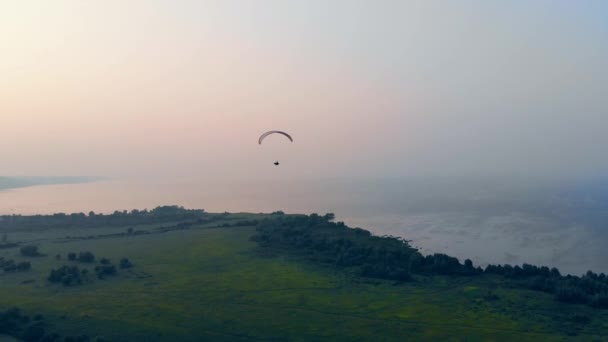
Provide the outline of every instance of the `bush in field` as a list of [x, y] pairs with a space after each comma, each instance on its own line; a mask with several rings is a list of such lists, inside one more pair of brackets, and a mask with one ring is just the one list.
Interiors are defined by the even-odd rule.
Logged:
[[34, 245], [29, 245], [21, 248], [20, 251], [21, 255], [28, 257], [34, 257], [42, 255], [38, 252], [38, 246]]
[[134, 267], [133, 266], [133, 265], [129, 260], [128, 258], [122, 258], [120, 261], [119, 267], [122, 269], [126, 269]]
[[76, 261], [77, 257], [76, 253], [72, 252], [71, 252], [66, 256], [68, 256], [68, 260], [72, 261]]
[[106, 258], [102, 258], [100, 261], [100, 263], [104, 265], [108, 265], [111, 264], [110, 260]]
[[113, 265], [103, 265], [99, 266], [96, 266], [95, 269], [98, 279], [104, 279], [106, 275], [107, 276], [115, 275], [117, 272], [116, 267]]
[[29, 262], [21, 262], [17, 263], [13, 260], [12, 259], [8, 259], [8, 260], [1, 257], [0, 258], [0, 269], [7, 273], [20, 271], [27, 271], [31, 269], [31, 263]]
[[2, 268], [6, 273], [13, 272], [17, 271], [17, 266], [14, 260], [7, 260], [2, 262]]
[[86, 281], [88, 272], [86, 269], [80, 269], [76, 266], [71, 266], [65, 265], [60, 268], [51, 270], [47, 280], [52, 283], [61, 283], [65, 286], [79, 285]]
[[31, 268], [31, 263], [29, 262], [21, 262], [16, 265], [17, 271], [29, 271]]
[[92, 263], [95, 261], [95, 257], [93, 253], [87, 251], [85, 252], [80, 252], [78, 257], [78, 261], [80, 262], [87, 263]]

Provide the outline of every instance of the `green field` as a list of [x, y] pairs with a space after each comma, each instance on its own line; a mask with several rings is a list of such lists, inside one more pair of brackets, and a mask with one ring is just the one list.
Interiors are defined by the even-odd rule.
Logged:
[[[248, 241], [255, 230], [253, 226], [217, 228], [218, 222], [163, 233], [78, 240], [64, 238], [123, 232], [129, 227], [52, 230], [37, 232], [8, 233], [10, 237], [22, 241], [35, 240], [44, 256], [27, 258], [19, 256], [19, 248], [0, 250], [1, 257], [32, 262], [32, 271], [0, 274], [0, 308], [16, 306], [29, 313], [41, 313], [46, 317], [52, 329], [66, 336], [86, 334], [91, 337], [102, 337], [107, 341], [152, 341], [251, 340], [302, 341], [306, 340], [457, 341], [602, 341], [608, 334], [608, 312], [584, 306], [558, 303], [547, 294], [502, 286], [503, 279], [490, 277], [418, 277], [412, 282], [400, 283], [362, 278], [339, 269], [318, 265], [297, 257], [259, 255], [255, 242]], [[115, 263], [127, 256], [136, 266], [132, 269], [119, 271], [117, 276], [69, 287], [49, 283], [46, 279], [51, 269], [67, 264], [86, 265], [66, 260], [67, 252], [92, 251], [98, 258], [107, 257]], [[258, 217], [254, 215], [225, 216], [226, 221]], [[494, 300], [487, 299], [489, 289], [499, 297]], [[135, 228], [153, 230], [154, 226]], [[61, 261], [55, 258], [56, 253], [62, 255]]]

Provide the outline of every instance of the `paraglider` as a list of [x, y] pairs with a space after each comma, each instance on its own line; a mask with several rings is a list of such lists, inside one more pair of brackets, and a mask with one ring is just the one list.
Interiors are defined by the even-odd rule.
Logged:
[[275, 134], [279, 134], [283, 135], [288, 138], [291, 142], [293, 142], [293, 138], [288, 134], [284, 132], [280, 131], [269, 131], [261, 135], [258, 141], [260, 145], [261, 145], [265, 138], [270, 135]]
[[[265, 133], [260, 136], [258, 141], [259, 145], [262, 145], [262, 143], [265, 139], [267, 137], [270, 135], [275, 134], [277, 134], [285, 136], [289, 141], [293, 142], [293, 138], [287, 133], [282, 131], [272, 130], [274, 131], [269, 131]], [[279, 166], [280, 165], [279, 161], [275, 161], [274, 164], [275, 166]]]

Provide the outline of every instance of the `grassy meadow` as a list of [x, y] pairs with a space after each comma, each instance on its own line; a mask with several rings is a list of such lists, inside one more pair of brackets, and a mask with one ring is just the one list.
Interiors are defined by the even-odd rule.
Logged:
[[[1, 257], [32, 262], [32, 270], [25, 272], [0, 274], [0, 308], [17, 306], [26, 312], [43, 314], [53, 330], [65, 336], [86, 334], [93, 340], [116, 341], [238, 341], [242, 340], [281, 341], [328, 340], [358, 341], [371, 340], [394, 341], [414, 340], [431, 341], [603, 341], [608, 335], [608, 312], [581, 305], [568, 305], [554, 301], [551, 295], [503, 286], [499, 277], [418, 277], [412, 282], [400, 283], [359, 277], [342, 270], [318, 265], [294, 256], [260, 254], [255, 243], [249, 240], [256, 230], [253, 226], [218, 227], [223, 223], [262, 217], [254, 214], [223, 215], [222, 221], [193, 225], [187, 229], [159, 232], [154, 225], [76, 229], [55, 229], [42, 232], [8, 232], [9, 239], [38, 244], [43, 257], [21, 257], [18, 248], [0, 250]], [[131, 269], [120, 269], [117, 275], [101, 280], [94, 278], [82, 285], [68, 287], [46, 281], [50, 270], [68, 264], [91, 268], [95, 266], [66, 260], [67, 252], [92, 251], [98, 260], [105, 257], [115, 263], [127, 256], [135, 266]], [[73, 238], [125, 232], [129, 227], [157, 232], [149, 234], [79, 239]], [[487, 298], [491, 290], [498, 298]]]

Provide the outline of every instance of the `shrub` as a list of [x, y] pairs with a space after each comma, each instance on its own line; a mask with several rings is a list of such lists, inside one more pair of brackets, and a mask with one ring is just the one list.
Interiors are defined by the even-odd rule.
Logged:
[[119, 265], [121, 269], [125, 269], [132, 268], [133, 266], [133, 264], [126, 258], [122, 258]]
[[78, 257], [78, 261], [80, 262], [87, 263], [91, 263], [95, 261], [95, 257], [93, 253], [87, 251], [85, 252], [80, 252]]
[[29, 245], [21, 248], [20, 251], [21, 255], [29, 257], [33, 257], [38, 256], [40, 255], [38, 251], [38, 246], [34, 245]]
[[95, 269], [98, 279], [104, 279], [105, 277], [106, 276], [113, 275], [117, 274], [116, 267], [112, 265], [102, 265], [100, 266], [96, 266]]
[[71, 266], [65, 265], [60, 268], [51, 270], [47, 280], [52, 283], [61, 283], [65, 286], [69, 286], [73, 285], [82, 284], [86, 279], [86, 272], [82, 271], [76, 266]]
[[27, 271], [31, 269], [31, 263], [29, 262], [20, 262], [20, 263], [16, 265], [17, 270], [20, 271]]

